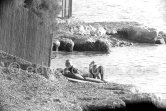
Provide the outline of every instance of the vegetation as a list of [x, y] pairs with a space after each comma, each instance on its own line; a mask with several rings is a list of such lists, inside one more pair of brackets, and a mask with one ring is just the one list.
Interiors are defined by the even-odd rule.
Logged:
[[56, 21], [55, 19], [59, 13], [61, 9], [61, 7], [59, 3], [59, 0], [25, 0], [24, 3], [24, 7], [29, 9], [37, 15], [42, 21], [42, 23], [43, 23], [48, 26], [48, 27], [50, 31], [54, 31], [57, 27]]
[[0, 5], [5, 4], [9, 4], [15, 7], [24, 7], [33, 12], [35, 15], [41, 19], [41, 24], [39, 25], [45, 25], [49, 28], [48, 30], [52, 32], [53, 30], [54, 32], [57, 27], [56, 17], [57, 17], [61, 9], [60, 2], [60, 0], [5, 0], [2, 2], [1, 0]]

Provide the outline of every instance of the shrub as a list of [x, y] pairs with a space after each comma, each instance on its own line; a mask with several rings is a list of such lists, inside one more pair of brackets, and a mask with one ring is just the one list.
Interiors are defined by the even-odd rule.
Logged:
[[42, 21], [42, 23], [44, 23], [47, 27], [48, 25], [49, 30], [52, 31], [56, 30], [57, 26], [56, 20], [55, 19], [59, 13], [61, 9], [61, 7], [59, 3], [59, 0], [25, 0], [24, 3], [24, 7], [29, 9], [37, 15]]

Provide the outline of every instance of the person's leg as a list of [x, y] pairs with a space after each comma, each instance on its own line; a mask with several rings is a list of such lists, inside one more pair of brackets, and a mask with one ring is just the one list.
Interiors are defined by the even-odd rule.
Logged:
[[98, 67], [101, 78], [101, 80], [104, 80], [104, 68], [101, 66]]

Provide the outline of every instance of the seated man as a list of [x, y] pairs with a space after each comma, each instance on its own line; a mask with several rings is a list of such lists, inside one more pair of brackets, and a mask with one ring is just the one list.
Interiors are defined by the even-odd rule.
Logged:
[[93, 60], [89, 65], [89, 72], [92, 76], [93, 78], [102, 79], [100, 80], [104, 81], [103, 76], [104, 78], [104, 70], [102, 66], [97, 67], [97, 66]]
[[66, 60], [65, 64], [66, 68], [65, 67], [63, 75], [70, 78], [79, 79], [84, 79], [84, 77], [80, 75], [80, 71], [79, 73], [78, 69], [74, 68], [72, 65], [70, 60]]

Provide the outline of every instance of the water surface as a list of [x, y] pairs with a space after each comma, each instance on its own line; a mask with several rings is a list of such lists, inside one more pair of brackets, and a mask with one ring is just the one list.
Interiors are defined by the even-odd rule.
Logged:
[[87, 22], [95, 22], [108, 21], [106, 22], [115, 21], [135, 21], [148, 26], [156, 28], [160, 30], [162, 30], [166, 31], [166, 0], [73, 0], [73, 16]]
[[100, 65], [103, 65], [105, 69], [105, 78], [107, 81], [125, 84], [132, 84], [138, 86], [142, 90], [145, 92], [161, 93], [165, 93], [166, 91], [166, 45], [151, 45], [143, 44], [145, 45], [140, 44], [142, 45], [137, 45], [129, 47], [125, 47], [113, 48], [112, 49], [110, 54], [103, 54], [95, 52], [77, 52], [69, 53], [61, 52], [57, 54], [56, 53], [56, 58], [52, 60], [52, 65], [50, 65], [54, 68], [60, 68], [58, 67], [65, 68], [64, 64], [66, 59], [71, 59], [74, 66], [81, 70], [85, 72], [88, 72], [88, 67], [89, 63], [93, 60], [97, 62], [99, 66]]

